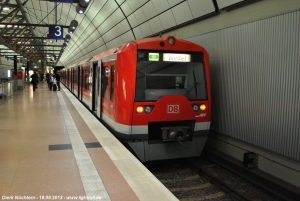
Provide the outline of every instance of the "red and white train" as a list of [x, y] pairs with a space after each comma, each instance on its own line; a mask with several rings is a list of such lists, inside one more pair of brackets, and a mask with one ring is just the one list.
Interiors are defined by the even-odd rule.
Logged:
[[211, 117], [211, 100], [209, 62], [207, 50], [196, 44], [170, 36], [165, 38], [147, 38], [128, 42], [124, 44], [94, 56], [90, 61], [83, 61], [65, 68], [61, 70], [62, 74], [61, 81], [99, 120], [109, 128], [112, 133], [132, 151], [142, 161], [149, 161], [176, 158], [199, 156], [205, 144], [209, 132]]

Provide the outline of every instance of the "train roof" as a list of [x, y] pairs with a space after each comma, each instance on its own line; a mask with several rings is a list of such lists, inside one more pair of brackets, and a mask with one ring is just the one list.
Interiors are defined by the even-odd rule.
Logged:
[[[131, 44], [133, 44], [137, 45], [138, 49], [149, 49], [150, 46], [153, 49], [158, 49], [158, 50], [162, 48], [162, 46], [168, 47], [168, 50], [180, 50], [179, 48], [186, 50], [193, 51], [206, 51], [203, 47], [191, 42], [184, 40], [175, 38], [174, 36], [169, 36], [165, 37], [160, 37], [146, 38], [130, 41], [116, 47], [115, 47], [93, 56], [92, 59], [88, 60], [84, 60], [78, 63], [76, 63], [68, 67], [72, 67], [85, 64], [89, 62], [94, 62], [102, 58], [116, 54], [122, 51], [123, 49]], [[180, 47], [173, 45], [177, 43], [180, 42]], [[173, 41], [175, 43], [173, 44], [169, 44]]]

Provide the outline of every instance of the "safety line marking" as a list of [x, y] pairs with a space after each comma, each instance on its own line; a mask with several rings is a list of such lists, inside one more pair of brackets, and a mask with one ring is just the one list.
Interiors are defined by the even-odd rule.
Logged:
[[81, 178], [85, 191], [86, 195], [86, 199], [90, 201], [95, 200], [105, 200], [109, 201], [111, 200], [98, 173], [83, 141], [70, 113], [64, 100], [61, 94], [58, 92], [58, 96], [65, 123], [72, 147]]

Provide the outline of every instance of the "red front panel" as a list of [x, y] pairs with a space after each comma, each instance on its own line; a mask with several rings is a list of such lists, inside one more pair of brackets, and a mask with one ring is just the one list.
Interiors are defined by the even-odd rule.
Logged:
[[[127, 44], [117, 56], [117, 59], [114, 64], [114, 87], [114, 101], [112, 101], [108, 98], [103, 98], [103, 112], [116, 122], [125, 125], [146, 125], [150, 122], [161, 121], [173, 121], [194, 120], [197, 122], [209, 122], [211, 117], [210, 100], [210, 85], [208, 63], [208, 54], [203, 48], [189, 42], [183, 41], [177, 41], [176, 45], [172, 46], [167, 44], [164, 46], [160, 46], [160, 41], [152, 41], [146, 44], [137, 44], [144, 49], [151, 49], [154, 47], [160, 50], [186, 51], [194, 50], [193, 51], [203, 52], [203, 59], [207, 91], [207, 100], [197, 101], [190, 101], [184, 96], [167, 96], [162, 98], [157, 101], [149, 102], [135, 102], [134, 98], [135, 96], [136, 73], [137, 53], [137, 45], [134, 43]], [[154, 105], [154, 111], [150, 114], [136, 114], [136, 108], [141, 105]], [[201, 104], [203, 103], [207, 106], [207, 110], [203, 112], [195, 112], [192, 107], [192, 104]], [[173, 107], [176, 109], [177, 104], [181, 110], [177, 113], [168, 113], [167, 110]], [[112, 83], [110, 73], [108, 79], [108, 88], [112, 87], [110, 84]], [[104, 63], [103, 66], [110, 66], [113, 64]]]
[[135, 90], [136, 68], [136, 56], [137, 52], [136, 49], [136, 45], [131, 43], [130, 45], [127, 45], [125, 49], [118, 55], [115, 67], [115, 85], [114, 92], [115, 90], [114, 104], [115, 114], [114, 112], [115, 121], [121, 124], [127, 125], [131, 125], [134, 99]]
[[155, 122], [172, 121], [176, 121], [193, 120], [197, 122], [205, 122], [210, 121], [210, 116], [208, 110], [200, 112], [195, 112], [192, 107], [193, 104], [204, 104], [208, 105], [208, 101], [190, 101], [184, 96], [165, 96], [160, 99], [156, 102], [144, 102], [134, 103], [134, 108], [137, 108], [139, 106], [152, 105], [154, 106], [153, 111], [149, 114], [139, 114], [134, 110], [133, 116], [133, 120], [132, 125], [148, 125], [148, 122]]

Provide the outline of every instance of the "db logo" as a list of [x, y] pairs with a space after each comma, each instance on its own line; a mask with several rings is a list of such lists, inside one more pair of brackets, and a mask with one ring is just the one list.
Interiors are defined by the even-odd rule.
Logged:
[[167, 113], [179, 113], [180, 111], [180, 106], [178, 105], [167, 105]]

